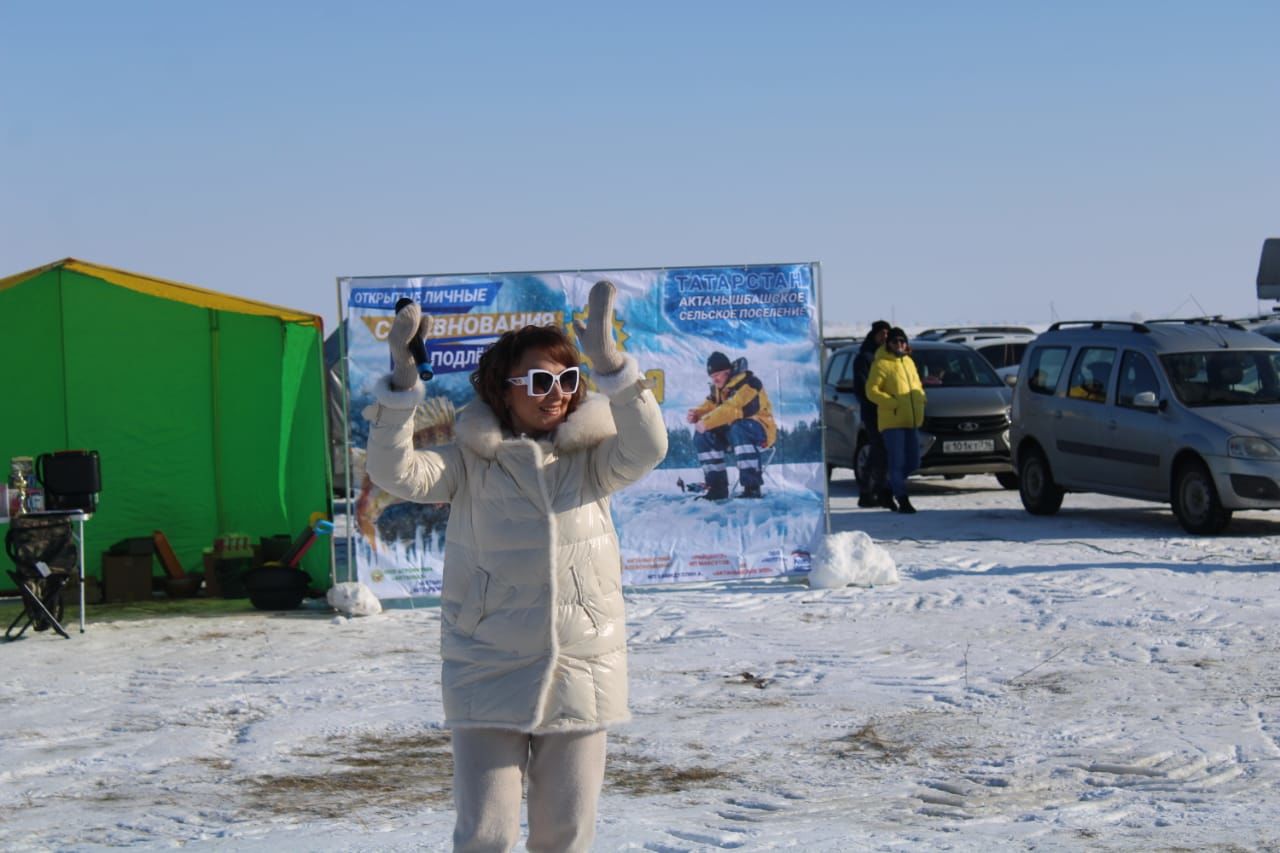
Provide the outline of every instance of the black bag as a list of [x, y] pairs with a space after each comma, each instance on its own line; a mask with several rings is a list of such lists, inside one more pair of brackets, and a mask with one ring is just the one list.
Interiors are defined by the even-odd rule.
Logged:
[[45, 489], [45, 507], [49, 510], [79, 510], [92, 513], [96, 508], [101, 485], [99, 456], [97, 451], [67, 450], [41, 455], [37, 458], [35, 474]]

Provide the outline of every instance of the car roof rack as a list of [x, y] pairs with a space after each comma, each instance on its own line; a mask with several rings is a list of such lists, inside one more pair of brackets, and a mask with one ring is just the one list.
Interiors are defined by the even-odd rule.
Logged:
[[1115, 326], [1128, 327], [1131, 331], [1146, 333], [1152, 331], [1145, 323], [1132, 321], [1110, 320], [1083, 320], [1079, 321], [1060, 321], [1053, 323], [1047, 331], [1056, 331], [1068, 327], [1087, 327], [1097, 331], [1108, 326]]
[[833, 336], [829, 337], [823, 337], [822, 342], [825, 349], [834, 350], [846, 346], [861, 343], [861, 339], [850, 336]]
[[1134, 332], [1150, 333], [1152, 324], [1168, 325], [1179, 324], [1193, 326], [1222, 326], [1235, 330], [1247, 331], [1246, 327], [1234, 320], [1228, 320], [1218, 316], [1212, 317], [1178, 318], [1162, 318], [1147, 320], [1142, 322], [1117, 320], [1067, 321], [1054, 322], [1049, 328], [1049, 332], [1069, 327], [1087, 327], [1094, 330], [1100, 330], [1106, 327], [1126, 327]]
[[970, 326], [940, 327], [927, 329], [917, 334], [915, 339], [929, 339], [946, 335], [967, 333], [1010, 334], [1035, 334], [1034, 330], [1024, 326], [998, 325], [990, 326]]
[[1232, 318], [1230, 322], [1235, 322], [1245, 326], [1246, 329], [1250, 329], [1256, 326], [1280, 321], [1280, 310], [1278, 310], [1247, 317], [1242, 317]]
[[1237, 330], [1247, 330], [1245, 326], [1238, 321], [1225, 319], [1220, 314], [1210, 317], [1153, 319], [1145, 322], [1153, 324], [1172, 324], [1179, 323], [1189, 325], [1220, 325]]

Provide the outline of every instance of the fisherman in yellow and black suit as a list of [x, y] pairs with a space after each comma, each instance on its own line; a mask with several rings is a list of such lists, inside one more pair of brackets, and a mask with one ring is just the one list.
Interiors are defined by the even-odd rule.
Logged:
[[706, 489], [704, 497], [709, 500], [723, 500], [729, 497], [725, 452], [732, 449], [744, 498], [760, 498], [763, 479], [759, 452], [775, 444], [776, 432], [769, 399], [759, 378], [746, 368], [745, 358], [732, 363], [724, 353], [716, 351], [709, 356], [706, 367], [712, 387], [705, 401], [687, 413], [687, 421], [695, 425], [694, 445], [705, 477]]

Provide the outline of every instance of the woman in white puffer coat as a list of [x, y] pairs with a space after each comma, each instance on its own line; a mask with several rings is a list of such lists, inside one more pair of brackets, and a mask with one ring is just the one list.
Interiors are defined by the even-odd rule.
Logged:
[[444, 708], [454, 751], [455, 850], [509, 851], [518, 838], [522, 778], [528, 775], [529, 850], [586, 850], [591, 842], [604, 771], [605, 727], [628, 719], [625, 635], [619, 548], [609, 509], [609, 494], [643, 477], [665, 457], [667, 436], [661, 413], [632, 358], [617, 352], [612, 333], [614, 287], [602, 280], [590, 292], [588, 326], [576, 328], [600, 394], [588, 394], [579, 379], [577, 351], [566, 335], [556, 327], [529, 327], [503, 335], [483, 356], [471, 380], [479, 397], [458, 413], [455, 444], [422, 452], [412, 449], [413, 410], [424, 392], [407, 346], [423, 322], [416, 304], [398, 312], [389, 338], [395, 371], [380, 382], [370, 414], [367, 471], [377, 486], [413, 502], [450, 502], [441, 603]]

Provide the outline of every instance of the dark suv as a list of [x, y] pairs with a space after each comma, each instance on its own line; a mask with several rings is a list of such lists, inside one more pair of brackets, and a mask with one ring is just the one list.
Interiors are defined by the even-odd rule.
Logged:
[[[1009, 436], [1011, 392], [984, 358], [967, 346], [951, 343], [915, 340], [911, 352], [926, 392], [925, 420], [921, 430], [922, 463], [916, 474], [956, 477], [968, 474], [994, 474], [1004, 488], [1018, 488], [1011, 458]], [[825, 452], [828, 475], [834, 467], [865, 468], [869, 460], [866, 430], [861, 423], [859, 402], [854, 394], [853, 367], [858, 345], [838, 347], [828, 359], [823, 383]]]
[[1225, 528], [1234, 509], [1280, 509], [1280, 344], [1231, 322], [1179, 321], [1055, 323], [1029, 346], [1015, 391], [1012, 430], [1024, 507], [1033, 514], [1052, 514], [1060, 508], [1064, 492], [1095, 492], [1170, 503], [1184, 529], [1193, 534], [1214, 534]]

